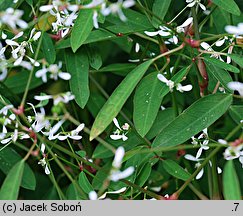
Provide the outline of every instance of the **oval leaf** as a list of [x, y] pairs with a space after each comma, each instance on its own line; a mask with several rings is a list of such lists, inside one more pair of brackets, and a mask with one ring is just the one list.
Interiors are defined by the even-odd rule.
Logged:
[[120, 84], [114, 91], [107, 101], [98, 114], [92, 127], [90, 136], [90, 140], [92, 140], [102, 133], [117, 115], [128, 98], [131, 94], [135, 88], [139, 81], [145, 73], [153, 61], [151, 60], [150, 60], [143, 63], [130, 72], [124, 79]]
[[171, 175], [175, 177], [184, 181], [186, 181], [190, 176], [190, 174], [186, 171], [178, 164], [175, 161], [171, 160], [164, 160], [163, 162], [163, 166], [166, 171]]
[[234, 166], [233, 160], [229, 160], [225, 165], [223, 175], [223, 190], [224, 198], [227, 200], [241, 200], [241, 192], [239, 180]]
[[75, 54], [70, 50], [66, 50], [65, 52], [65, 56], [67, 68], [67, 70], [71, 75], [71, 80], [69, 81], [70, 85], [71, 92], [75, 95], [75, 100], [80, 107], [84, 108], [89, 98], [90, 93], [89, 88], [89, 61], [86, 52], [82, 49], [81, 49], [76, 53]]
[[78, 179], [79, 185], [84, 192], [88, 194], [90, 192], [94, 190], [92, 186], [87, 178], [85, 173], [83, 172], [82, 171], [79, 175], [79, 181]]
[[232, 90], [228, 88], [228, 83], [232, 81], [232, 79], [229, 73], [226, 71], [220, 68], [215, 66], [215, 65], [210, 62], [209, 64], [209, 62], [205, 62], [208, 69], [208, 71], [215, 79], [219, 81], [222, 85], [228, 92], [233, 93], [233, 91]]
[[[150, 74], [143, 79], [137, 89], [135, 93], [134, 100], [134, 113], [133, 117], [135, 126], [139, 134], [143, 137], [148, 133], [154, 122], [161, 104], [164, 96], [170, 92], [169, 87], [165, 84], [159, 81], [157, 77], [157, 72]], [[188, 68], [184, 68], [174, 75], [171, 80], [177, 83], [181, 81], [188, 71]]]
[[42, 43], [42, 47], [41, 48], [45, 58], [49, 64], [53, 64], [55, 61], [56, 57], [56, 53], [55, 48], [53, 44], [52, 40], [48, 34], [44, 32], [43, 35]]
[[76, 52], [79, 47], [83, 44], [88, 37], [93, 28], [93, 10], [87, 9], [83, 10], [80, 10], [79, 14], [74, 24], [71, 35], [71, 47], [74, 53], [75, 52]]
[[239, 73], [241, 71], [238, 68], [232, 65], [226, 63], [215, 58], [205, 57], [204, 56], [205, 61], [212, 64], [216, 67], [227, 70], [228, 71], [235, 73]]
[[164, 146], [175, 146], [180, 144], [186, 141], [196, 134], [203, 130], [203, 129], [208, 127], [212, 124], [225, 113], [232, 102], [232, 95], [226, 94], [213, 94], [215, 95], [210, 95], [200, 99], [194, 103], [182, 113], [173, 121], [157, 136], [152, 145], [153, 147]]
[[25, 164], [24, 160], [21, 160], [12, 168], [7, 176], [4, 181], [1, 188], [0, 193], [0, 200], [16, 200], [18, 197], [19, 190], [23, 174], [24, 168], [24, 164]]
[[242, 68], [243, 68], [243, 61], [242, 56], [235, 54], [229, 54], [228, 56], [237, 64]]
[[238, 6], [235, 2], [234, 0], [213, 0], [214, 5], [215, 4], [226, 11], [232, 14], [239, 16], [241, 14], [240, 10]]

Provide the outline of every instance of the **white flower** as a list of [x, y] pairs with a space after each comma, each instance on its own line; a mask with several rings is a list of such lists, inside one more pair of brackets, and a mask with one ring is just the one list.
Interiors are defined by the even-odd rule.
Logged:
[[125, 152], [124, 148], [120, 146], [117, 150], [116, 150], [114, 159], [112, 163], [112, 166], [109, 177], [110, 180], [116, 182], [120, 180], [120, 179], [124, 179], [130, 176], [134, 171], [135, 170], [133, 166], [129, 167], [123, 171], [120, 171], [120, 169], [122, 165], [122, 161], [125, 154]]
[[206, 51], [211, 52], [213, 53], [211, 56], [212, 57], [216, 58], [222, 61], [224, 61], [218, 53], [214, 53], [214, 52], [215, 52], [209, 44], [205, 42], [203, 42], [199, 45], [202, 46]]
[[228, 25], [225, 27], [225, 31], [230, 34], [232, 34], [236, 36], [242, 35], [243, 33], [243, 23], [240, 23], [236, 26]]
[[242, 83], [235, 81], [231, 81], [233, 82], [229, 82], [228, 85], [229, 88], [235, 91], [238, 91], [241, 97], [242, 96], [243, 98], [243, 83]]
[[51, 140], [57, 139], [58, 135], [59, 134], [54, 135], [56, 132], [57, 134], [57, 132], [65, 121], [66, 120], [62, 119], [61, 120], [52, 127], [51, 127], [49, 131], [45, 132], [42, 133], [46, 136], [48, 136], [48, 139]]
[[192, 85], [189, 85], [183, 86], [179, 83], [175, 84], [175, 82], [171, 80], [168, 80], [164, 75], [160, 74], [158, 74], [157, 77], [160, 81], [166, 84], [169, 88], [172, 93], [174, 87], [176, 86], [176, 90], [181, 91], [179, 92], [190, 91], [192, 89]]
[[205, 11], [206, 9], [206, 8], [201, 2], [200, 4], [201, 0], [186, 0], [187, 5], [188, 3], [187, 7], [192, 7], [196, 5], [196, 4], [200, 6], [201, 9]]
[[126, 21], [127, 19], [122, 10], [124, 7], [124, 9], [129, 8], [135, 5], [136, 2], [133, 0], [128, 0], [122, 1], [124, 0], [118, 0], [118, 2], [117, 3], [113, 3], [108, 6], [107, 8], [103, 8], [102, 7], [101, 12], [104, 16], [108, 16], [110, 14], [117, 14], [122, 21]]
[[191, 86], [193, 85], [188, 84], [190, 85], [182, 86], [179, 82], [176, 86], [176, 88], [179, 92], [190, 91], [191, 91], [193, 87]]
[[10, 104], [11, 105], [7, 105], [3, 107], [0, 111], [0, 114], [2, 114], [6, 116], [9, 110], [13, 109], [14, 107], [14, 106]]
[[126, 122], [121, 128], [120, 126], [117, 119], [115, 118], [114, 117], [113, 122], [117, 128], [117, 130], [113, 132], [115, 134], [111, 135], [110, 134], [110, 138], [114, 140], [116, 140], [123, 139], [121, 140], [125, 141], [129, 138], [126, 135], [130, 127]]
[[[201, 166], [200, 160], [201, 161], [204, 159], [197, 158], [189, 154], [187, 154], [183, 157], [186, 157], [184, 158], [191, 161], [198, 162], [195, 164], [195, 168], [197, 168]], [[202, 168], [198, 174], [197, 173], [196, 180], [200, 179], [203, 175], [204, 173], [204, 169]]]
[[33, 128], [35, 132], [40, 132], [43, 128], [47, 128], [46, 129], [50, 127], [50, 123], [48, 119], [46, 119], [45, 112], [44, 108], [42, 106], [40, 109], [41, 112], [39, 113], [37, 113], [33, 104], [29, 103], [28, 103], [32, 108], [35, 114], [35, 120], [32, 124], [32, 128]]
[[157, 77], [160, 81], [164, 83], [169, 87], [170, 91], [173, 91], [173, 89], [175, 85], [176, 84], [172, 81], [167, 79], [164, 75], [160, 74], [158, 74]]
[[230, 146], [227, 148], [226, 149], [224, 153], [224, 158], [227, 160], [232, 160], [238, 158], [242, 156], [243, 158], [243, 152], [241, 150], [243, 149], [243, 145], [238, 145], [240, 146]]
[[74, 130], [73, 130], [69, 133], [63, 134], [61, 133], [57, 134], [56, 138], [57, 136], [57, 140], [58, 138], [61, 142], [62, 141], [68, 138], [75, 140], [79, 140], [82, 139], [82, 136], [78, 135], [80, 131], [81, 132], [82, 131], [85, 125], [83, 123], [81, 124]]
[[185, 32], [185, 27], [189, 26], [193, 21], [193, 17], [189, 17], [182, 25], [178, 26], [177, 25], [176, 31], [179, 33]]
[[60, 103], [60, 102], [67, 103], [75, 98], [75, 96], [70, 93], [72, 92], [65, 92], [67, 93], [63, 93], [56, 95], [46, 95], [34, 96], [34, 100], [35, 99], [39, 101], [42, 101], [52, 99], [54, 100], [54, 105], [56, 105]]
[[39, 32], [38, 32], [34, 34], [35, 29], [34, 28], [31, 32], [29, 39], [26, 41], [21, 42], [20, 44], [15, 41], [14, 40], [22, 36], [23, 36], [23, 32], [18, 33], [17, 35], [10, 40], [11, 39], [7, 39], [6, 42], [6, 44], [10, 45], [12, 49], [12, 55], [14, 59], [16, 59], [14, 63], [14, 66], [16, 66], [20, 65], [23, 60], [24, 57], [27, 57], [33, 65], [38, 67], [40, 64], [36, 61], [30, 57], [26, 55], [26, 47], [29, 47], [30, 51], [33, 53], [32, 45], [31, 45], [33, 41], [35, 41], [40, 37], [41, 33]]
[[28, 25], [25, 21], [21, 20], [21, 18], [24, 13], [24, 11], [16, 9], [10, 8], [9, 8], [4, 11], [1, 12], [0, 17], [0, 27], [3, 24], [5, 24], [9, 26], [13, 29], [16, 29], [17, 27], [17, 26], [23, 29], [27, 28], [28, 26]]
[[124, 179], [128, 177], [133, 174], [134, 170], [135, 170], [134, 167], [130, 166], [132, 167], [129, 167], [123, 171], [117, 170], [113, 170], [112, 168], [109, 178], [110, 180], [116, 182], [122, 179]]
[[44, 64], [42, 65], [42, 69], [38, 70], [35, 75], [38, 79], [39, 78], [41, 77], [43, 82], [47, 82], [47, 74], [50, 73], [50, 78], [55, 80], [59, 80], [57, 79], [60, 78], [64, 80], [70, 80], [71, 78], [71, 77], [70, 73], [66, 72], [62, 72], [61, 70], [62, 66], [62, 62], [60, 60], [57, 66], [57, 64], [52, 64], [47, 67], [46, 68], [46, 64]]
[[163, 37], [172, 36], [172, 38], [171, 38], [174, 43], [174, 44], [178, 44], [178, 39], [176, 35], [174, 35], [174, 34], [170, 29], [165, 26], [159, 26], [160, 30], [156, 31], [157, 32], [153, 32], [145, 31], [144, 33], [149, 36], [152, 37], [159, 35]]
[[45, 167], [45, 174], [49, 175], [50, 173], [50, 171], [46, 161], [45, 146], [45, 144], [41, 144], [41, 152], [43, 156], [43, 158], [37, 163], [39, 164], [44, 167]]

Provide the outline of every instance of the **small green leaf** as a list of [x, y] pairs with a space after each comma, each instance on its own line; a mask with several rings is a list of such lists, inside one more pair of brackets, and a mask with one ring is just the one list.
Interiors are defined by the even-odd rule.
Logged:
[[74, 53], [75, 52], [78, 50], [78, 49], [85, 41], [88, 37], [93, 28], [93, 10], [87, 9], [83, 9], [85, 10], [80, 10], [79, 14], [74, 24], [71, 35], [71, 47]]
[[71, 50], [65, 50], [65, 56], [67, 68], [67, 70], [71, 75], [71, 80], [69, 81], [70, 85], [71, 92], [75, 95], [75, 100], [80, 107], [84, 108], [89, 98], [90, 93], [89, 88], [89, 64], [88, 57], [84, 49], [80, 49], [77, 53], [74, 54]]
[[203, 129], [208, 127], [212, 124], [224, 114], [228, 109], [232, 102], [232, 95], [226, 94], [216, 94], [212, 95], [209, 95], [198, 100], [194, 103], [182, 113], [173, 121], [165, 128], [160, 133], [153, 142], [152, 147], [167, 146], [175, 146], [180, 144], [186, 141], [196, 134], [203, 130]]
[[94, 190], [92, 186], [87, 178], [85, 173], [83, 172], [82, 171], [79, 175], [79, 181], [78, 179], [79, 185], [83, 191], [87, 194], [90, 194], [88, 193]]
[[42, 43], [42, 47], [41, 48], [45, 58], [49, 64], [53, 64], [55, 61], [56, 57], [56, 53], [55, 48], [53, 44], [52, 40], [48, 34], [44, 32], [43, 35]]
[[233, 54], [228, 54], [229, 57], [237, 64], [242, 68], [243, 68], [243, 60], [241, 55]]
[[234, 165], [233, 160], [229, 160], [231, 161], [227, 161], [227, 162], [225, 165], [223, 173], [223, 190], [224, 198], [227, 200], [241, 200], [241, 192], [239, 180], [237, 174], [235, 170], [235, 166]]
[[134, 89], [153, 61], [152, 60], [148, 60], [137, 67], [127, 75], [117, 88], [114, 91], [107, 101], [98, 114], [92, 127], [90, 136], [90, 140], [92, 140], [102, 133], [117, 115]]
[[13, 91], [12, 93], [12, 90], [7, 87], [3, 82], [0, 82], [0, 95], [1, 95], [10, 101], [14, 106], [18, 106], [18, 105], [21, 101], [21, 100], [16, 94], [15, 95]]
[[[162, 1], [160, 0], [155, 0], [153, 6], [152, 10], [153, 14], [160, 18], [162, 20], [164, 20], [164, 18], [166, 14], [168, 11], [169, 7], [171, 3], [171, 0]], [[161, 21], [157, 19], [159, 18], [153, 17], [152, 22], [155, 28], [158, 28], [161, 23]]]
[[232, 79], [230, 75], [227, 71], [215, 66], [215, 65], [210, 62], [209, 64], [209, 62], [205, 62], [208, 69], [208, 71], [215, 79], [219, 81], [222, 85], [228, 92], [233, 93], [233, 91], [232, 90], [228, 88], [228, 83], [232, 81]]
[[15, 200], [18, 198], [19, 190], [22, 179], [24, 169], [24, 165], [25, 163], [23, 159], [16, 164], [14, 166], [10, 171], [4, 181], [1, 188], [0, 193], [0, 200]]
[[135, 184], [136, 184], [142, 187], [148, 179], [151, 173], [152, 168], [150, 163], [145, 163], [144, 166], [143, 165], [139, 173], [136, 177]]
[[236, 4], [234, 0], [213, 0], [214, 5], [215, 4], [226, 11], [230, 13], [235, 15], [240, 16], [241, 13], [239, 8], [237, 4]]
[[171, 160], [164, 160], [162, 164], [163, 164], [164, 169], [171, 175], [175, 177], [184, 181], [186, 181], [190, 176], [190, 174], [186, 171], [178, 164], [175, 161]]
[[215, 58], [211, 58], [207, 56], [204, 57], [204, 58], [206, 62], [207, 62], [215, 66], [216, 67], [227, 70], [228, 71], [235, 73], [239, 73], [241, 71], [238, 68], [232, 65], [226, 63]]

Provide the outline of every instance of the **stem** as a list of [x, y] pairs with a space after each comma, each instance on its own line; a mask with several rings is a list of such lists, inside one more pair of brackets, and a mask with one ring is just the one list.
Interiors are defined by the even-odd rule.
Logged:
[[193, 22], [194, 30], [196, 39], [199, 40], [200, 40], [199, 27], [197, 18], [196, 9], [195, 7], [192, 7], [191, 12], [192, 10]]
[[190, 183], [188, 186], [201, 200], [208, 200], [208, 198], [203, 194], [195, 187], [194, 186], [194, 185]]

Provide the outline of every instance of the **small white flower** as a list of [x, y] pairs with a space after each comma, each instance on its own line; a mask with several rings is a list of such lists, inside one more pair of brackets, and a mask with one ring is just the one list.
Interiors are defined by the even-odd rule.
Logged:
[[[204, 159], [197, 158], [189, 154], [187, 154], [183, 157], [186, 157], [184, 158], [191, 161], [198, 162], [195, 164], [195, 168], [197, 168], [201, 166], [200, 160], [201, 161]], [[204, 169], [202, 168], [198, 174], [197, 173], [196, 180], [197, 180], [201, 178], [202, 178], [202, 177], [204, 173]]]
[[97, 200], [98, 198], [98, 196], [96, 192], [95, 191], [91, 191], [90, 193], [89, 191], [88, 197], [89, 195], [89, 200]]
[[46, 161], [45, 148], [45, 144], [42, 143], [41, 146], [41, 152], [43, 156], [43, 158], [37, 163], [39, 164], [44, 167], [45, 167], [45, 174], [49, 175], [50, 173], [50, 171]]
[[179, 92], [190, 91], [191, 91], [193, 87], [191, 86], [193, 85], [188, 84], [190, 85], [182, 86], [179, 82], [176, 86], [176, 88]]
[[238, 145], [240, 146], [230, 146], [227, 148], [226, 149], [224, 153], [224, 158], [227, 160], [231, 160], [241, 157], [239, 156], [243, 156], [243, 152], [240, 151], [243, 149], [243, 145]]
[[173, 91], [173, 89], [175, 85], [176, 84], [172, 81], [167, 79], [164, 75], [160, 74], [158, 74], [157, 77], [160, 81], [164, 83], [169, 87], [170, 91]]
[[218, 143], [222, 144], [223, 145], [227, 145], [229, 143], [227, 141], [222, 139], [218, 139]]
[[231, 81], [233, 82], [229, 82], [228, 85], [229, 88], [234, 91], [238, 91], [241, 97], [242, 96], [243, 98], [243, 83], [242, 83], [235, 81]]
[[121, 140], [125, 141], [129, 138], [125, 135], [127, 134], [130, 127], [126, 122], [121, 128], [120, 126], [117, 119], [115, 118], [114, 117], [113, 122], [117, 128], [117, 130], [113, 132], [115, 134], [111, 135], [110, 134], [110, 138], [114, 140], [116, 140], [123, 139]]
[[187, 5], [188, 3], [187, 7], [192, 7], [196, 5], [199, 5], [201, 9], [205, 11], [206, 9], [206, 8], [201, 2], [201, 0], [186, 0]]
[[24, 13], [24, 11], [16, 9], [11, 8], [7, 8], [6, 10], [1, 12], [0, 17], [0, 27], [3, 24], [5, 24], [9, 26], [13, 29], [17, 29], [17, 26], [23, 29], [25, 29], [29, 26], [28, 25], [25, 21], [24, 22], [21, 18]]
[[78, 135], [80, 131], [81, 132], [83, 130], [84, 126], [84, 124], [80, 124], [76, 129], [71, 131], [71, 132], [65, 134], [59, 133], [57, 136], [57, 140], [58, 138], [61, 142], [62, 141], [68, 138], [75, 140], [79, 140], [82, 139], [82, 136]]
[[228, 25], [225, 27], [225, 31], [230, 34], [232, 34], [236, 36], [242, 35], [243, 33], [243, 23], [240, 23], [236, 26]]
[[46, 95], [34, 96], [34, 99], [40, 101], [42, 101], [52, 99], [54, 100], [54, 105], [56, 105], [60, 103], [61, 102], [66, 103], [70, 103], [68, 102], [72, 100], [76, 97], [70, 92], [65, 92], [67, 93], [63, 93], [56, 95]]
[[199, 45], [202, 47], [206, 50], [206, 51], [211, 52], [213, 53], [211, 56], [212, 57], [216, 58], [222, 61], [224, 61], [218, 53], [214, 53], [213, 52], [215, 52], [209, 44], [205, 42], [203, 42]]

